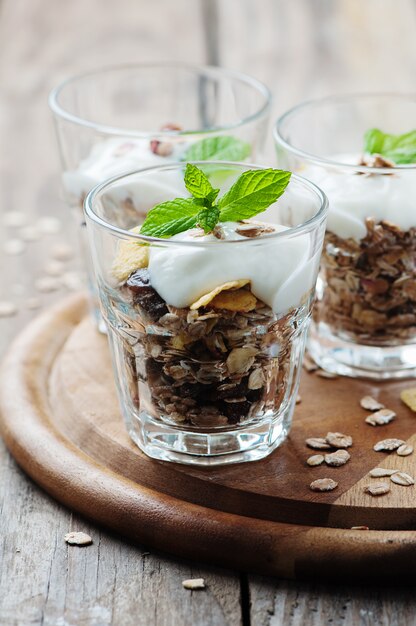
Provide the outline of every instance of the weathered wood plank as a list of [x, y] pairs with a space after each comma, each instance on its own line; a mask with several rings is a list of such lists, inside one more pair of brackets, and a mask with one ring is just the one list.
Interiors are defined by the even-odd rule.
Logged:
[[[137, 626], [155, 624], [162, 626], [186, 625], [195, 626], [239, 625], [241, 620], [239, 575], [220, 570], [173, 560], [131, 545], [97, 528], [68, 511], [45, 495], [20, 471], [1, 445], [0, 456], [0, 496], [2, 525], [0, 551], [0, 624], [6, 626], [24, 626], [33, 624], [77, 626], [83, 624]], [[86, 547], [68, 546], [64, 540], [65, 533], [79, 529], [91, 535], [95, 543]], [[207, 586], [206, 590], [195, 592], [184, 589], [182, 583], [183, 579], [204, 577]]]
[[300, 626], [306, 624], [310, 626], [390, 626], [414, 626], [416, 622], [416, 598], [412, 587], [396, 589], [370, 586], [361, 587], [345, 587], [285, 581], [279, 581], [261, 577], [249, 577], [251, 614], [251, 624], [257, 626]]

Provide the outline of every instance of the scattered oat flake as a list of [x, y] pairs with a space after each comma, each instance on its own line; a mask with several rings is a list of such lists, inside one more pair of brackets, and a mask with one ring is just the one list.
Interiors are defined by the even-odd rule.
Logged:
[[36, 290], [40, 292], [45, 293], [51, 292], [59, 289], [60, 285], [59, 281], [54, 277], [44, 276], [37, 279], [34, 284]]
[[388, 439], [382, 440], [376, 443], [373, 447], [374, 451], [392, 451], [397, 449], [406, 442], [403, 442], [405, 441], [398, 439], [390, 438]]
[[196, 590], [200, 590], [205, 589], [205, 580], [202, 578], [198, 578], [194, 579], [189, 579], [182, 581], [182, 585], [185, 589]]
[[320, 438], [316, 437], [314, 438], [307, 438], [305, 442], [308, 447], [315, 449], [321, 450], [330, 449], [331, 447], [327, 441], [323, 438]]
[[351, 436], [338, 432], [328, 432], [325, 438], [327, 442], [331, 447], [342, 448], [347, 448], [352, 446], [353, 440]]
[[34, 310], [40, 308], [41, 304], [41, 300], [39, 298], [33, 297], [26, 300], [26, 307], [30, 310]]
[[65, 265], [63, 262], [56, 260], [51, 260], [45, 265], [44, 270], [45, 274], [56, 277], [61, 275], [64, 271], [65, 269]]
[[65, 243], [58, 243], [51, 247], [51, 257], [57, 260], [62, 261], [67, 261], [74, 256], [74, 251], [72, 247]]
[[51, 216], [44, 216], [39, 218], [37, 224], [40, 231], [45, 234], [54, 234], [58, 232], [61, 228], [61, 222], [58, 218]]
[[361, 407], [366, 410], [374, 411], [378, 411], [379, 409], [383, 409], [385, 408], [383, 404], [378, 401], [371, 396], [368, 395], [361, 398], [360, 403]]
[[336, 451], [332, 453], [326, 454], [324, 458], [326, 464], [330, 466], [338, 467], [343, 465], [347, 463], [350, 459], [350, 454], [346, 450], [342, 449]]
[[394, 469], [380, 468], [379, 467], [371, 469], [369, 473], [371, 477], [385, 477], [390, 476], [399, 471], [400, 470]]
[[338, 483], [330, 478], [321, 478], [323, 479], [318, 479], [314, 481], [310, 484], [310, 489], [314, 491], [325, 492], [334, 490], [338, 485]]
[[16, 314], [18, 310], [16, 305], [12, 302], [4, 301], [0, 301], [0, 318], [13, 317], [11, 316], [17, 315]]
[[301, 396], [299, 393], [296, 398], [296, 404], [300, 404], [302, 400]]
[[324, 456], [322, 455], [313, 455], [309, 457], [306, 462], [309, 466], [317, 466], [321, 465], [324, 461]]
[[402, 444], [396, 451], [397, 455], [402, 456], [408, 456], [412, 454], [414, 450], [413, 446], [412, 446], [409, 444]]
[[373, 483], [365, 487], [365, 492], [366, 492], [373, 496], [378, 496], [383, 495], [389, 492], [390, 488], [388, 484], [384, 482], [376, 482], [378, 483]]
[[400, 397], [403, 403], [407, 406], [413, 411], [416, 412], [416, 387], [412, 387], [414, 388], [409, 388], [402, 391], [400, 395]]
[[4, 253], [8, 255], [17, 255], [21, 254], [25, 251], [26, 247], [25, 242], [20, 239], [14, 238], [5, 242], [3, 248]]
[[403, 486], [407, 486], [414, 485], [414, 481], [413, 477], [408, 474], [404, 472], [395, 472], [390, 478], [391, 481], [399, 485]]
[[64, 273], [61, 277], [62, 285], [71, 291], [77, 291], [83, 287], [83, 281], [81, 276], [78, 272], [74, 271], [70, 271]]
[[87, 534], [83, 532], [70, 532], [65, 535], [65, 542], [71, 545], [77, 545], [82, 546], [89, 545], [93, 543], [92, 538]]
[[17, 211], [8, 211], [3, 216], [3, 222], [5, 226], [12, 227], [19, 227], [26, 223], [28, 217], [24, 213]]
[[323, 370], [321, 370], [321, 369], [316, 372], [317, 376], [327, 379], [334, 379], [339, 378], [338, 374]]
[[365, 525], [360, 525], [362, 526], [355, 526], [351, 527], [351, 530], [369, 530], [369, 527]]
[[34, 226], [27, 226], [19, 230], [19, 234], [20, 238], [26, 242], [33, 242], [38, 240], [41, 238], [41, 234], [38, 228]]

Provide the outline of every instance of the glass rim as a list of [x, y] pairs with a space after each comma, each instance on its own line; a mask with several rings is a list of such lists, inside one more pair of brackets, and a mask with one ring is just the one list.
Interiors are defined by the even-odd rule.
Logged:
[[356, 171], [369, 174], [384, 174], [416, 169], [416, 163], [397, 165], [393, 167], [374, 167], [341, 162], [336, 160], [315, 155], [294, 146], [283, 138], [281, 131], [284, 124], [288, 119], [302, 110], [325, 104], [337, 103], [347, 101], [352, 101], [360, 99], [383, 98], [396, 98], [402, 100], [412, 100], [416, 103], [416, 92], [359, 92], [357, 93], [332, 95], [300, 102], [283, 113], [276, 121], [273, 128], [273, 136], [276, 143], [295, 155], [303, 158], [317, 165], [335, 167], [343, 169]]
[[[141, 138], [175, 137], [217, 134], [217, 135], [250, 123], [266, 115], [271, 108], [272, 98], [272, 93], [266, 85], [257, 79], [245, 73], [211, 65], [200, 65], [182, 62], [166, 62], [130, 63], [106, 66], [70, 76], [60, 83], [50, 91], [48, 99], [49, 106], [53, 114], [71, 123], [91, 129], [104, 134]], [[253, 113], [232, 123], [203, 129], [142, 131], [94, 122], [70, 112], [59, 103], [59, 99], [64, 89], [82, 79], [101, 75], [110, 72], [125, 70], [164, 69], [174, 68], [202, 74], [209, 76], [225, 76], [245, 84], [253, 88], [263, 96], [263, 105]]]
[[[86, 196], [83, 205], [86, 217], [100, 227], [126, 239], [132, 239], [150, 244], [154, 243], [166, 246], [182, 246], [199, 248], [216, 245], [254, 245], [260, 242], [286, 238], [312, 231], [317, 223], [321, 222], [326, 217], [328, 210], [328, 199], [325, 193], [314, 183], [302, 176], [292, 173], [290, 181], [294, 180], [310, 191], [318, 198], [320, 207], [312, 217], [298, 225], [279, 232], [265, 235], [255, 238], [249, 238], [234, 240], [202, 241], [180, 241], [143, 235], [115, 226], [98, 215], [94, 210], [94, 206], [100, 195], [115, 184], [121, 181], [137, 175], [159, 171], [183, 168], [185, 163], [174, 162], [166, 165], [158, 165], [131, 171], [108, 179], [92, 188]], [[271, 169], [264, 166], [255, 164], [227, 161], [189, 161], [195, 165], [206, 165], [227, 166], [258, 170]]]

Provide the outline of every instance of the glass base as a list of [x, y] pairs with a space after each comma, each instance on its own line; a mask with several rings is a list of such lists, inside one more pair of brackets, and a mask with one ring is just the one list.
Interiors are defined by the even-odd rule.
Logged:
[[359, 344], [341, 339], [332, 333], [327, 325], [322, 322], [318, 324], [313, 322], [311, 326], [308, 347], [309, 354], [321, 368], [332, 373], [352, 377], [366, 378], [376, 380], [389, 380], [416, 377], [416, 344], [386, 347], [381, 347]]
[[144, 453], [153, 459], [197, 466], [214, 466], [260, 460], [267, 456], [283, 442], [289, 431], [293, 407], [288, 407], [284, 413], [273, 419], [267, 420], [257, 424], [230, 431], [202, 433], [193, 431], [179, 430], [155, 420], [143, 412], [138, 416], [133, 416], [129, 426], [129, 433], [133, 440]]

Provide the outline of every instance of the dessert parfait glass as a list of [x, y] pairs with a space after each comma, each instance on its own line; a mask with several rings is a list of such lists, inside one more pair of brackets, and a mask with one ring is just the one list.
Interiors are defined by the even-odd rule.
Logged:
[[[154, 203], [154, 198], [172, 200], [172, 185], [180, 197], [188, 196], [183, 181], [183, 164], [171, 164], [146, 169], [115, 178], [96, 187], [85, 199], [87, 225], [103, 315], [107, 324], [114, 371], [122, 411], [130, 436], [146, 454], [157, 459], [200, 465], [212, 465], [255, 460], [266, 456], [284, 440], [289, 430], [298, 388], [299, 376], [324, 234], [327, 208], [326, 198], [314, 184], [293, 175], [284, 194], [254, 221], [219, 223], [209, 235], [197, 227], [167, 239], [141, 236], [137, 227]], [[264, 169], [259, 166], [236, 163], [216, 162], [197, 166], [204, 168], [222, 195], [244, 171]], [[122, 202], [128, 190], [134, 190], [132, 206], [127, 210]]]
[[287, 112], [278, 121], [274, 131], [279, 166], [300, 173], [320, 186], [328, 196], [329, 210], [322, 262], [309, 345], [310, 354], [320, 366], [333, 373], [379, 380], [408, 377], [416, 375], [416, 162], [403, 163], [402, 155], [395, 154], [396, 162], [385, 155], [366, 151], [365, 138], [367, 131], [393, 134], [398, 136], [413, 130], [416, 117], [416, 96], [395, 94], [365, 94], [325, 98], [301, 104]]
[[[82, 210], [82, 205], [87, 192], [99, 183], [116, 175], [149, 166], [184, 160], [217, 160], [261, 161], [267, 129], [271, 98], [270, 92], [262, 83], [244, 74], [213, 67], [195, 66], [177, 63], [135, 64], [101, 69], [70, 78], [51, 92], [49, 102], [54, 117], [63, 171], [63, 185], [66, 199], [80, 225], [85, 226]], [[99, 311], [84, 229], [80, 228], [80, 236], [86, 265], [92, 311], [100, 323]], [[133, 211], [131, 195], [127, 193], [120, 204], [124, 211]]]

